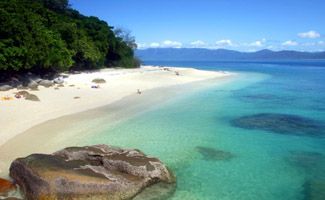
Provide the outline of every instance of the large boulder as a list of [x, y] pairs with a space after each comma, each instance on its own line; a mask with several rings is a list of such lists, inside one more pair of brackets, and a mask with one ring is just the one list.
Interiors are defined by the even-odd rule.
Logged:
[[10, 175], [20, 187], [26, 199], [30, 200], [47, 199], [55, 200], [58, 199], [81, 199], [118, 200], [131, 199], [146, 188], [157, 183], [171, 184], [176, 182], [173, 175], [161, 161], [156, 158], [149, 157], [138, 150], [130, 150], [111, 147], [104, 145], [95, 145], [97, 146], [79, 147], [72, 147], [64, 149], [53, 154], [34, 154], [24, 158], [19, 158], [12, 163], [10, 169]]

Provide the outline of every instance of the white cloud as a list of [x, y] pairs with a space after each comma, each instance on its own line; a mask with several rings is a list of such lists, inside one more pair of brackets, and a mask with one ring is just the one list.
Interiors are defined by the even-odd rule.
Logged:
[[216, 45], [220, 47], [221, 45], [222, 47], [229, 46], [233, 46], [233, 45], [232, 41], [228, 39], [224, 39], [224, 40], [217, 41], [216, 44]]
[[245, 44], [248, 46], [253, 47], [261, 47], [265, 45], [263, 44], [267, 41], [266, 40], [264, 37], [263, 39], [259, 40], [256, 41], [248, 44], [249, 45]]
[[166, 40], [162, 42], [160, 46], [162, 47], [169, 48], [180, 48], [184, 45], [182, 43], [177, 41]]
[[144, 49], [148, 46], [144, 43], [137, 43], [137, 48], [140, 49]]
[[160, 47], [160, 44], [156, 42], [154, 42], [149, 45], [151, 48], [156, 48]]
[[194, 41], [189, 44], [193, 47], [203, 47], [207, 44], [203, 41], [199, 40], [195, 41]]
[[312, 38], [310, 39], [318, 38], [320, 37], [320, 33], [319, 33], [315, 31], [311, 31], [313, 30], [307, 32], [301, 33], [299, 33], [298, 36], [302, 38]]
[[252, 43], [249, 44], [249, 46], [258, 47], [262, 47], [263, 46], [263, 42], [258, 40], [259, 41], [256, 41]]
[[298, 44], [298, 42], [290, 40], [286, 41], [281, 44], [284, 46], [297, 46]]
[[138, 46], [139, 49], [152, 48], [180, 48], [182, 47], [182, 43], [176, 41], [166, 40], [160, 43], [156, 42], [153, 42], [148, 45], [144, 43], [139, 43]]

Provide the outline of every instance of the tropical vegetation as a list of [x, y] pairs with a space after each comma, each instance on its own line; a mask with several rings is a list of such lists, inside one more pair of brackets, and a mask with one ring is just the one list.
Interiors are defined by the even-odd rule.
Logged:
[[139, 65], [139, 61], [134, 56], [134, 50], [136, 47], [135, 39], [127, 32], [122, 31], [111, 26], [96, 17], [92, 17], [85, 16], [70, 7], [68, 0], [0, 0], [0, 73], [7, 72], [64, 71], [74, 69], [97, 69], [105, 67], [135, 67]]

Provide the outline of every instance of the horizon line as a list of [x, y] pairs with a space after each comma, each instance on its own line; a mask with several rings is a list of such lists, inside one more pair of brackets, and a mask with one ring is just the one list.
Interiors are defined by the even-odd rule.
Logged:
[[191, 47], [155, 47], [151, 47], [147, 48], [136, 48], [137, 51], [140, 50], [160, 49], [174, 49], [178, 50], [185, 49], [193, 49], [208, 50], [212, 51], [221, 50], [237, 52], [244, 53], [253, 53], [265, 51], [274, 52], [292, 52], [309, 53], [325, 53], [325, 51], [323, 50], [319, 51], [315, 51], [293, 50], [286, 49], [280, 50], [275, 50], [267, 49], [267, 48], [259, 50], [253, 51], [243, 51], [230, 49], [222, 48], [209, 48]]

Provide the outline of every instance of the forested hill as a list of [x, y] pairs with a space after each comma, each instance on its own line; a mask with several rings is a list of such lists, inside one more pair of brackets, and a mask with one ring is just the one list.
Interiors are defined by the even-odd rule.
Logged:
[[116, 31], [104, 21], [102, 21], [96, 17], [87, 17], [82, 15], [77, 11], [70, 8], [68, 0], [0, 0], [0, 73], [13, 72], [34, 71], [59, 71], [73, 69], [95, 69], [103, 67], [119, 66], [120, 67], [134, 67], [138, 65], [137, 61], [134, 57], [135, 42], [133, 37], [120, 31]]
[[284, 60], [319, 59], [325, 59], [325, 52], [311, 52], [285, 51], [279, 51], [263, 50], [255, 52], [242, 52], [230, 50], [222, 49], [211, 49], [189, 48], [153, 48], [149, 49], [137, 50], [136, 53], [139, 58], [145, 61], [206, 61], [231, 60], [229, 61], [238, 60]]

